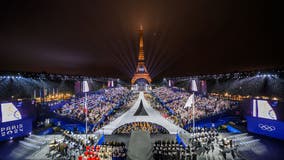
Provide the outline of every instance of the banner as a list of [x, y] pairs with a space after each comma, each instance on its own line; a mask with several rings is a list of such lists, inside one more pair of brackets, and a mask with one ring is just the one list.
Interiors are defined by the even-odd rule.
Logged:
[[23, 119], [21, 120], [13, 121], [2, 123], [0, 123], [0, 141], [9, 140], [7, 139], [14, 138], [29, 135], [32, 131], [32, 120], [30, 119]]
[[284, 140], [284, 122], [275, 120], [266, 119], [262, 118], [258, 118], [249, 116], [246, 117], [247, 121], [247, 130], [250, 132], [255, 133], [272, 137], [279, 139], [280, 139]]

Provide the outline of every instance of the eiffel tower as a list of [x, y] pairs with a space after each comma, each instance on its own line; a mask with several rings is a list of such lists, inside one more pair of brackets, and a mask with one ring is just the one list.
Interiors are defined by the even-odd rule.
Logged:
[[148, 73], [147, 69], [145, 65], [144, 53], [143, 44], [143, 26], [141, 25], [138, 31], [139, 31], [139, 51], [138, 62], [137, 66], [136, 71], [133, 77], [132, 76], [131, 84], [135, 84], [137, 81], [138, 80], [143, 79], [141, 80], [146, 80], [148, 83], [149, 85], [152, 81], [152, 80], [149, 73]]

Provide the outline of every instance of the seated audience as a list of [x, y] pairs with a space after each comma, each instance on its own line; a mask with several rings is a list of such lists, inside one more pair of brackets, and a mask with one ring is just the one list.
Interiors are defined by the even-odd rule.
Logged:
[[140, 130], [149, 132], [151, 134], [166, 134], [169, 132], [166, 129], [158, 125], [148, 122], [136, 122], [132, 123], [126, 124], [116, 129], [113, 134], [118, 134], [127, 135], [131, 134], [132, 131]]

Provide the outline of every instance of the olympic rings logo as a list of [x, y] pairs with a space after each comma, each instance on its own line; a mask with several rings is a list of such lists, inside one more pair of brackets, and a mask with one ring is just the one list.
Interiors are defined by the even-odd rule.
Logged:
[[263, 124], [259, 123], [261, 124], [258, 124], [258, 127], [262, 130], [269, 131], [270, 132], [276, 130], [276, 127], [275, 126], [271, 126]]

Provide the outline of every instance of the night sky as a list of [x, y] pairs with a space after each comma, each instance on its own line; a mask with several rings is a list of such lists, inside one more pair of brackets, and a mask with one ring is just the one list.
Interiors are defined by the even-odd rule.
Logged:
[[126, 1], [120, 0], [110, 1], [106, 0], [50, 1], [40, 1], [0, 1], [0, 71], [21, 71], [44, 72], [98, 76], [106, 76], [126, 78], [131, 78], [135, 70], [138, 53], [138, 34], [137, 29], [141, 23], [144, 27], [144, 47], [147, 67], [151, 75], [155, 78], [159, 78], [167, 76], [178, 76], [248, 70], [283, 66], [282, 60], [274, 51], [272, 40], [275, 33], [272, 18], [274, 13], [268, 1], [252, 0], [179, 0], [168, 1], [164, 0], [130, 0]]

